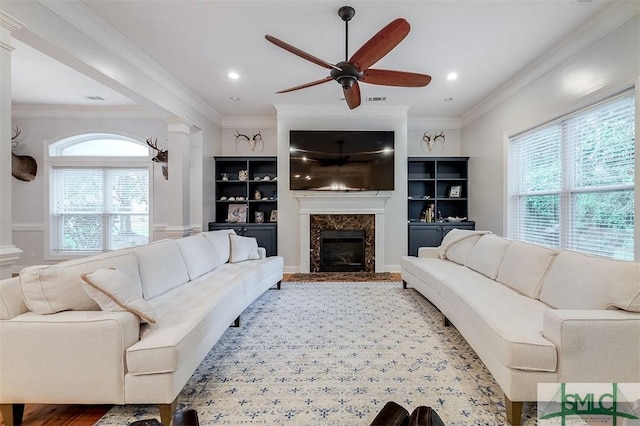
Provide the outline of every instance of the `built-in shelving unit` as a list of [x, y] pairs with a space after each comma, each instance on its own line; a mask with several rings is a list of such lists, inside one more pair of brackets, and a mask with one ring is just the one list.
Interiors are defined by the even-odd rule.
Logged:
[[418, 247], [429, 246], [438, 246], [446, 233], [455, 228], [474, 229], [476, 224], [468, 219], [468, 157], [409, 157], [408, 162], [408, 198], [408, 211], [409, 255], [417, 255]]
[[259, 245], [267, 249], [267, 255], [277, 255], [277, 157], [215, 157], [215, 221], [209, 223], [209, 230], [230, 228], [235, 230], [237, 234], [256, 237]]

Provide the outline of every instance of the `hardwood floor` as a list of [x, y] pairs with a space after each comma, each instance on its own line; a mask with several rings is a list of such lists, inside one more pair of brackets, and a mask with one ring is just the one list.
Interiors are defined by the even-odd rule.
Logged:
[[[26, 404], [23, 419], [22, 426], [93, 426], [113, 405], [54, 405]], [[0, 413], [0, 426], [5, 426], [4, 421]], [[400, 273], [394, 273], [394, 278], [400, 279]], [[285, 282], [289, 276], [285, 274]]]
[[[27, 426], [93, 426], [113, 405], [54, 405], [26, 404], [22, 425]], [[5, 426], [4, 421], [0, 413], [0, 425]]]

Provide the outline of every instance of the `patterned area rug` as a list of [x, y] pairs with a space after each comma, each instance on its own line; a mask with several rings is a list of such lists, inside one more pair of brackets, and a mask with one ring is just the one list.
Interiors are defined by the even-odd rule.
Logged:
[[285, 279], [285, 281], [298, 282], [395, 282], [399, 280], [399, 274], [393, 274], [388, 272], [380, 273], [354, 272], [317, 272], [315, 273], [296, 273], [292, 274]]
[[[400, 283], [296, 283], [284, 282], [281, 290], [268, 291], [244, 312], [241, 328], [229, 328], [207, 356], [178, 397], [178, 410], [196, 408], [202, 425], [284, 424], [297, 425], [368, 425], [387, 401], [393, 400], [411, 410], [420, 404], [435, 408], [446, 425], [506, 425], [502, 393], [488, 371], [454, 327], [443, 327], [438, 310], [413, 289], [403, 290]], [[98, 422], [98, 426], [123, 426], [135, 420], [159, 416], [157, 406], [115, 406]], [[535, 404], [525, 404], [524, 425], [535, 425]]]

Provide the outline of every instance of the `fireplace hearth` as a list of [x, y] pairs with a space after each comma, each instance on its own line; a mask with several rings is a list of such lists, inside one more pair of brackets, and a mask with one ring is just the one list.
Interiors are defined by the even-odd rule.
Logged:
[[320, 233], [320, 265], [319, 272], [359, 272], [365, 270], [365, 234], [364, 230], [322, 230]]

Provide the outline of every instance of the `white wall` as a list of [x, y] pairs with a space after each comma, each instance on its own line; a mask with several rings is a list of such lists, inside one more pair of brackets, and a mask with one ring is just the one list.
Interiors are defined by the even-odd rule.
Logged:
[[[11, 267], [15, 272], [27, 265], [56, 262], [45, 260], [45, 244], [46, 210], [44, 204], [46, 190], [44, 175], [44, 148], [47, 143], [73, 135], [89, 132], [111, 132], [128, 135], [137, 139], [158, 138], [158, 144], [161, 148], [167, 136], [167, 126], [165, 120], [149, 118], [92, 118], [48, 117], [20, 116], [20, 112], [16, 112], [11, 124], [21, 129], [21, 142], [15, 152], [20, 155], [29, 155], [35, 158], [38, 165], [37, 177], [29, 183], [13, 179], [13, 201], [12, 205], [13, 229], [13, 243], [23, 251], [20, 261]], [[166, 224], [165, 210], [167, 187], [167, 182], [162, 176], [160, 166], [154, 163], [153, 196], [153, 231], [156, 224]], [[160, 235], [152, 235], [153, 240], [164, 236], [160, 230]]]
[[[462, 155], [470, 157], [469, 168], [469, 216], [476, 221], [476, 227], [504, 235], [507, 230], [505, 204], [506, 176], [506, 140], [509, 136], [531, 128], [578, 109], [635, 84], [640, 75], [640, 19], [637, 15], [630, 20], [560, 63], [537, 79], [509, 96], [500, 103], [478, 118], [462, 126]], [[637, 123], [639, 108], [636, 104]], [[640, 198], [636, 193], [636, 204]], [[639, 138], [636, 130], [636, 144]]]

